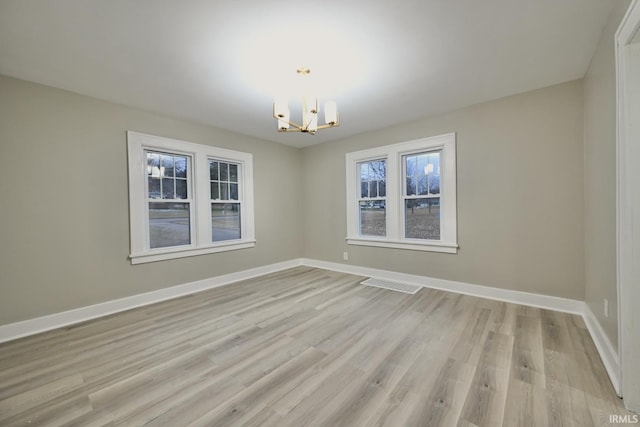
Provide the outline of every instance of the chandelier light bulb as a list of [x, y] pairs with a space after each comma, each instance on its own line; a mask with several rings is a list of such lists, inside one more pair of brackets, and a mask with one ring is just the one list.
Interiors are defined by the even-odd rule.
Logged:
[[307, 103], [307, 112], [314, 114], [317, 114], [318, 112], [318, 103], [317, 98], [313, 97], [310, 98], [311, 101]]
[[290, 122], [290, 112], [288, 108], [286, 108], [286, 109], [282, 111], [282, 115], [280, 116], [279, 114], [278, 123], [278, 130], [281, 131], [285, 131], [289, 129], [290, 127], [289, 120]]
[[327, 124], [331, 124], [335, 125], [338, 121], [337, 112], [337, 106], [336, 102], [332, 101], [327, 101], [324, 105], [325, 123]]
[[274, 102], [274, 116], [278, 117], [279, 118], [283, 118], [287, 113], [287, 116], [289, 111], [288, 108], [288, 99], [284, 98], [277, 98]]

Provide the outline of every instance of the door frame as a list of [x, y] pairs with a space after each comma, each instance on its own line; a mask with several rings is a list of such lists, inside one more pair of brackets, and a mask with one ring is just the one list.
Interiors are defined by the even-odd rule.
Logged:
[[[636, 144], [635, 150], [640, 150], [639, 141], [633, 141], [628, 129], [631, 121], [627, 117], [630, 111], [627, 96], [630, 78], [640, 79], [640, 75], [628, 75], [628, 54], [629, 48], [640, 29], [640, 0], [633, 0], [630, 5], [615, 35], [616, 87], [616, 151], [617, 195], [616, 200], [617, 266], [618, 328], [619, 384], [618, 394], [624, 397], [628, 409], [640, 411], [640, 375], [637, 375], [639, 368], [634, 366], [640, 358], [640, 346], [634, 333], [640, 327], [638, 318], [632, 315], [633, 311], [640, 311], [640, 305], [637, 297], [639, 290], [634, 288], [633, 271], [633, 247], [640, 248], [640, 242], [634, 242], [633, 224], [632, 209], [634, 201], [633, 195], [631, 154], [632, 144]], [[639, 118], [633, 118], [635, 126]]]

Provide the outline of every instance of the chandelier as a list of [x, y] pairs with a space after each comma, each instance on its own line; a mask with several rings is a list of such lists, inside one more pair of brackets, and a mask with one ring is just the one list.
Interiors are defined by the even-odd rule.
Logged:
[[[319, 110], [317, 97], [313, 97], [309, 99], [303, 93], [302, 100], [302, 124], [298, 124], [290, 119], [290, 112], [287, 101], [280, 100], [276, 100], [273, 105], [273, 117], [277, 120], [278, 132], [299, 132], [312, 134], [316, 134], [317, 130], [340, 126], [339, 117], [336, 104], [333, 100], [325, 102], [324, 107], [325, 125], [318, 125], [318, 114]], [[297, 73], [304, 77], [310, 74], [310, 69], [304, 68], [298, 68]]]

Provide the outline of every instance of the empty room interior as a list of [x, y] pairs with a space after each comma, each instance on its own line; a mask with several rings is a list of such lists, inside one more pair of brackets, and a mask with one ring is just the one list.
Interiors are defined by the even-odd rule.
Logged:
[[0, 0], [0, 426], [567, 426], [640, 425], [640, 230], [640, 142], [640, 6], [638, 0], [336, 1], [321, 2], [248, 1]]

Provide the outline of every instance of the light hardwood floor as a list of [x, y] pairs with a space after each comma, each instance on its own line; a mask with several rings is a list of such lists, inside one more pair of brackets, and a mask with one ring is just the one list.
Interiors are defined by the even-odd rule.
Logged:
[[28, 425], [127, 426], [306, 426], [606, 426], [611, 414], [628, 414], [614, 392], [581, 317], [556, 312], [427, 289], [411, 295], [360, 285], [361, 277], [306, 267], [299, 267], [0, 345], [0, 426]]

